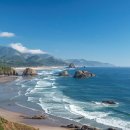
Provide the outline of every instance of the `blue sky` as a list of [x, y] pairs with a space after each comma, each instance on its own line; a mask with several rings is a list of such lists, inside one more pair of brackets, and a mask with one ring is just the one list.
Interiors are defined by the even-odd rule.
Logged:
[[1, 35], [0, 40], [0, 44], [4, 45], [8, 45], [12, 43], [20, 43], [24, 46], [28, 48], [35, 49], [40, 49], [61, 58], [83, 58], [89, 60], [94, 60], [111, 63], [122, 66], [130, 66], [130, 0], [0, 0], [0, 33], [4, 32], [8, 32], [14, 34], [13, 36], [5, 37]]

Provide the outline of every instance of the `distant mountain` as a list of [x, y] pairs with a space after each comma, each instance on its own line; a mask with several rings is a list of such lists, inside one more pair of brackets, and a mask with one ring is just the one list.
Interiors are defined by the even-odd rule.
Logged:
[[45, 66], [43, 65], [48, 66], [60, 66], [68, 64], [64, 61], [60, 59], [54, 57], [48, 54], [33, 54], [25, 53], [21, 53], [18, 51], [10, 47], [0, 46], [0, 64], [6, 64], [12, 66]]
[[71, 59], [65, 60], [59, 59], [51, 55], [47, 54], [34, 54], [26, 53], [22, 53], [10, 47], [0, 46], [0, 64], [4, 64], [12, 66], [18, 66], [16, 67], [21, 66], [60, 66], [69, 65], [67, 64], [73, 63], [77, 66], [81, 66], [96, 67], [114, 67], [114, 65], [108, 63], [104, 63], [97, 61], [88, 61], [84, 59]]
[[71, 63], [73, 63], [77, 66], [81, 66], [94, 67], [114, 67], [114, 65], [109, 63], [105, 63], [97, 61], [88, 61], [84, 59], [69, 59], [67, 60], [66, 61], [66, 62]]

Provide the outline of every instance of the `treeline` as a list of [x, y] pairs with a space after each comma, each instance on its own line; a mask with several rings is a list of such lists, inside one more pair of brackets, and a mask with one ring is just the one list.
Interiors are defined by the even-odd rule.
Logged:
[[0, 75], [18, 75], [16, 71], [12, 68], [6, 65], [0, 65]]

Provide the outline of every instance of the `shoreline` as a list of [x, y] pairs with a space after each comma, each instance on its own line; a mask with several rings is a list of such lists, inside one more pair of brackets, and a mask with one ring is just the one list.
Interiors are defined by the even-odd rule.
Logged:
[[64, 68], [64, 66], [39, 66], [35, 67], [31, 66], [26, 66], [28, 67], [12, 67], [17, 71], [22, 71], [27, 68], [31, 68], [37, 71], [38, 70], [47, 70], [60, 69]]
[[9, 83], [16, 80], [19, 76], [10, 76], [4, 75], [0, 75], [0, 84]]
[[[37, 129], [39, 128], [39, 130], [53, 130], [51, 129], [56, 130], [69, 130], [66, 128], [59, 127], [57, 126], [52, 126], [41, 124], [43, 125], [36, 124], [35, 125], [31, 119], [24, 119], [20, 116], [27, 116], [21, 113], [9, 111], [4, 109], [0, 108], [0, 116], [8, 120], [8, 121], [15, 122], [21, 124], [22, 124], [33, 127]], [[29, 122], [25, 120], [31, 120]]]
[[[30, 116], [39, 115], [43, 114], [43, 110], [42, 112], [38, 111], [34, 111], [26, 108], [21, 107], [15, 104], [15, 102], [13, 102], [9, 99], [14, 96], [12, 95], [17, 95], [17, 91], [15, 90], [16, 91], [11, 90], [13, 89], [12, 86], [13, 82], [19, 78], [17, 77], [22, 77], [20, 76], [11, 76], [1, 75], [0, 78], [0, 89], [2, 89], [2, 91], [6, 91], [7, 93], [2, 92], [3, 95], [1, 95], [1, 97], [4, 96], [4, 95], [9, 96], [7, 99], [4, 99], [0, 100], [0, 117], [2, 117], [8, 120], [8, 121], [15, 122], [21, 124], [23, 124], [31, 126], [35, 128], [39, 128], [39, 130], [67, 130], [69, 129], [65, 128], [59, 126], [64, 125], [64, 122], [60, 124], [58, 121], [58, 119], [56, 120], [48, 115], [48, 117], [49, 118], [40, 120], [26, 119], [22, 119], [24, 118], [20, 116]], [[38, 67], [34, 68], [32, 67], [33, 69], [38, 70], [51, 70], [60, 67]], [[23, 70], [28, 67], [24, 67], [20, 68], [16, 68], [16, 69], [18, 72], [23, 71]], [[7, 102], [3, 101], [1, 100], [8, 100]], [[11, 92], [9, 93], [9, 95], [7, 91]], [[45, 112], [44, 113], [45, 115]]]
[[[78, 123], [75, 121], [70, 120], [65, 118], [59, 117], [45, 113], [45, 112], [40, 106], [36, 106], [40, 108], [41, 109], [33, 110], [32, 110], [23, 105], [23, 108], [22, 105], [20, 106], [17, 105], [15, 100], [9, 100], [11, 99], [10, 97], [13, 97], [18, 95], [18, 91], [13, 88], [15, 90], [11, 90], [10, 93], [11, 95], [8, 100], [6, 99], [4, 103], [3, 102], [2, 100], [2, 104], [0, 99], [0, 117], [1, 115], [1, 110], [4, 114], [5, 113], [5, 115], [4, 115], [6, 119], [10, 118], [9, 120], [13, 121], [12, 120], [12, 118], [14, 122], [23, 123], [31, 126], [40, 128], [40, 130], [53, 130], [51, 129], [58, 130], [69, 130], [69, 129], [61, 127], [61, 126], [65, 126], [71, 124], [82, 126], [83, 124]], [[40, 120], [24, 119], [20, 116], [26, 116], [24, 115], [28, 116], [41, 115], [44, 114], [48, 116], [48, 117], [49, 118]], [[2, 84], [3, 86], [5, 84], [5, 89], [7, 88], [6, 92], [8, 89], [12, 89], [12, 86], [13, 82], [11, 82], [16, 80], [12, 80], [9, 85], [9, 86], [6, 86], [5, 82], [4, 84]], [[51, 68], [49, 67], [46, 68], [46, 71], [47, 70]], [[107, 126], [105, 130], [108, 130], [106, 129], [110, 127], [108, 126]], [[100, 124], [96, 126], [98, 128], [99, 125], [100, 127]], [[0, 83], [0, 88], [1, 90], [1, 85]], [[42, 70], [45, 70], [45, 69], [42, 68]], [[8, 93], [5, 94], [8, 96]], [[23, 67], [21, 70], [24, 69]], [[103, 130], [105, 129], [100, 129]], [[118, 130], [120, 129], [115, 129]], [[55, 69], [54, 67], [53, 69]], [[89, 126], [88, 124], [87, 126]], [[7, 113], [7, 116], [6, 114]], [[9, 114], [9, 117], [8, 116]]]

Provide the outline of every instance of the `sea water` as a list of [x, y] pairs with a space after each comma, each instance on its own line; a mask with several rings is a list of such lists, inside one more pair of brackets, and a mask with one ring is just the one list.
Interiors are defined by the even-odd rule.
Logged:
[[[23, 105], [31, 107], [27, 104], [32, 103], [41, 107], [46, 113], [65, 118], [79, 122], [83, 124], [87, 124], [95, 126], [98, 124], [106, 125], [123, 129], [124, 130], [130, 130], [130, 68], [83, 68], [69, 69], [65, 68], [70, 72], [70, 76], [66, 77], [60, 77], [56, 75], [62, 70], [57, 69], [53, 70], [39, 71], [37, 77], [30, 79], [26, 79], [15, 82], [19, 87], [19, 92], [16, 98], [19, 99], [24, 96], [28, 103]], [[97, 75], [91, 78], [81, 79], [77, 79], [73, 78], [74, 72], [78, 69], [84, 69], [93, 73]], [[104, 104], [101, 102], [107, 100], [112, 100], [117, 103], [114, 105]], [[21, 100], [17, 100], [17, 104], [22, 104]], [[31, 106], [32, 110], [34, 108]]]

